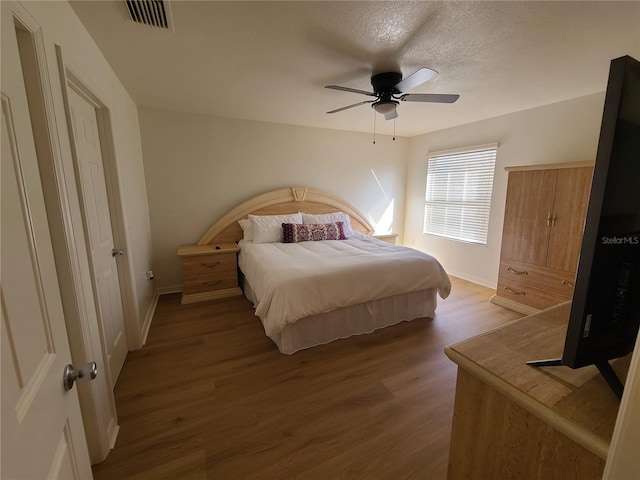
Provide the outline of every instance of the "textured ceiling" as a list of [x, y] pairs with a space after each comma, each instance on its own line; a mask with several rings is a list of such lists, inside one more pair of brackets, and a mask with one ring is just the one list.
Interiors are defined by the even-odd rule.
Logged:
[[[384, 71], [401, 71], [405, 77], [424, 65], [440, 72], [439, 76], [415, 89], [410, 93], [456, 93], [462, 95], [456, 104], [400, 103], [395, 127], [398, 135], [411, 136], [598, 92], [605, 90], [610, 59], [627, 54], [640, 58], [640, 1], [506, 2], [477, 1], [471, 2], [347, 2], [284, 1], [278, 2], [170, 1], [174, 27], [173, 33], [128, 22], [123, 1], [71, 1], [71, 5], [138, 106], [278, 123], [367, 132], [372, 131], [375, 114], [368, 104], [328, 116], [327, 111], [370, 98], [357, 94], [325, 89], [324, 85], [333, 84], [371, 91], [370, 75]], [[393, 133], [394, 124], [378, 114], [376, 128], [379, 133]]]

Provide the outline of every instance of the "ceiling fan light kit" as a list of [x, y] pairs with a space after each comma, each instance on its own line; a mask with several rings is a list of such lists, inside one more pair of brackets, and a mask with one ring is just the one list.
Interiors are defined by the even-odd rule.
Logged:
[[326, 112], [331, 114], [366, 104], [371, 104], [375, 111], [383, 115], [386, 121], [397, 118], [397, 107], [400, 101], [440, 103], [454, 103], [460, 96], [456, 94], [407, 94], [406, 92], [434, 78], [439, 73], [424, 66], [403, 80], [401, 72], [384, 72], [371, 76], [371, 82], [374, 92], [369, 92], [362, 90], [334, 85], [329, 85], [324, 88], [343, 91], [376, 97], [376, 100], [367, 100]]
[[395, 111], [397, 106], [400, 102], [393, 100], [387, 101], [379, 101], [372, 104], [372, 106], [377, 112], [386, 116], [387, 115]]

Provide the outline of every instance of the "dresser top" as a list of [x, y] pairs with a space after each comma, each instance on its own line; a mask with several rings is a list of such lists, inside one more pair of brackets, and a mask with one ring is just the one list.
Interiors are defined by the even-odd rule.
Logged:
[[[445, 349], [447, 356], [462, 368], [555, 427], [602, 458], [606, 458], [619, 407], [619, 401], [595, 367], [590, 366], [575, 370], [567, 367], [534, 367], [527, 365], [526, 361], [558, 358], [562, 356], [570, 309], [570, 301], [523, 318], [486, 333], [450, 346]], [[621, 379], [625, 379], [630, 360], [630, 356], [610, 362]]]

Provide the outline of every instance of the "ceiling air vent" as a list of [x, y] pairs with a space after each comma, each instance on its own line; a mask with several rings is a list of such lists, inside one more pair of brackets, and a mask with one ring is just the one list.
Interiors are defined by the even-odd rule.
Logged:
[[159, 28], [172, 30], [172, 25], [169, 4], [164, 0], [125, 0], [126, 7], [131, 20], [137, 23]]

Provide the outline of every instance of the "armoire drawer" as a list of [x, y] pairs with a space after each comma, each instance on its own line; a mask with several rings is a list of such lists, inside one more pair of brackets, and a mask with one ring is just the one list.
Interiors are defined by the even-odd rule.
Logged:
[[519, 303], [541, 310], [564, 302], [571, 299], [571, 297], [567, 298], [553, 293], [535, 288], [525, 282], [514, 281], [510, 282], [499, 280], [496, 295], [510, 300]]
[[500, 264], [499, 279], [499, 283], [508, 284], [515, 284], [516, 282], [521, 286], [535, 289], [553, 296], [559, 297], [565, 300], [569, 300], [572, 298], [575, 279], [575, 273], [556, 270], [541, 266], [511, 260], [502, 258]]

